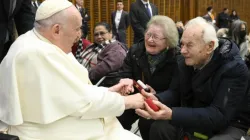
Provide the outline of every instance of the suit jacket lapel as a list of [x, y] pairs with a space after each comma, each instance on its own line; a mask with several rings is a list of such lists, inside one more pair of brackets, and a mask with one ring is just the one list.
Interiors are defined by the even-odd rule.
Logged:
[[151, 8], [152, 12], [151, 10], [152, 14], [153, 17], [155, 15], [155, 11], [154, 6], [150, 3]]
[[118, 30], [121, 26], [121, 24], [125, 23], [123, 22], [124, 18], [124, 11], [122, 11], [122, 12], [119, 25]]
[[114, 24], [115, 22], [115, 20], [117, 11], [116, 10], [113, 14]]
[[7, 14], [8, 12], [8, 19], [11, 17], [14, 12], [14, 10], [17, 4], [17, 0], [6, 0], [4, 1], [4, 5], [6, 12]]
[[148, 13], [146, 9], [144, 4], [139, 0], [141, 8], [145, 13], [150, 20], [150, 15], [148, 15]]
[[4, 6], [5, 11], [8, 16], [8, 18], [9, 18], [11, 14], [10, 15], [10, 10], [11, 6], [9, 5], [12, 5], [12, 1], [14, 0], [4, 0], [2, 1]]

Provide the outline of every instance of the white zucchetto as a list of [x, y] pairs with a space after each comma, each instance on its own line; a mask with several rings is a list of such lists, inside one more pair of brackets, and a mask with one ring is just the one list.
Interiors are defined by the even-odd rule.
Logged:
[[57, 13], [67, 8], [68, 8], [73, 5], [72, 3], [67, 0], [45, 0], [45, 1], [41, 3], [41, 4], [38, 8], [36, 14], [35, 21], [37, 21], [42, 20], [48, 18]]

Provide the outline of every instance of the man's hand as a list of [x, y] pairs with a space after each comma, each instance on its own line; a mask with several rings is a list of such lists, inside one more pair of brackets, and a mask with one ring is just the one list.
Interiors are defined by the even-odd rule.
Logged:
[[[134, 92], [133, 81], [133, 80], [127, 78], [125, 79], [121, 79], [119, 83], [109, 88], [109, 91], [113, 92], [117, 92], [124, 96], [128, 95], [129, 94]], [[131, 83], [132, 80], [132, 85]]]
[[125, 109], [131, 109], [144, 108], [144, 100], [145, 98], [139, 93], [136, 94], [123, 97], [125, 98]]
[[150, 93], [145, 91], [144, 88], [142, 91], [141, 89], [141, 94], [146, 98], [150, 98], [150, 99], [158, 101], [158, 98], [155, 96], [156, 92], [155, 93], [154, 89], [147, 85], [150, 90]]
[[158, 101], [153, 100], [153, 103], [159, 107], [160, 109], [160, 110], [156, 112], [151, 109], [147, 104], [145, 101], [144, 105], [145, 103], [145, 110], [141, 109], [136, 109], [136, 114], [138, 114], [138, 115], [147, 119], [162, 120], [171, 120], [172, 118], [172, 110], [170, 108]]

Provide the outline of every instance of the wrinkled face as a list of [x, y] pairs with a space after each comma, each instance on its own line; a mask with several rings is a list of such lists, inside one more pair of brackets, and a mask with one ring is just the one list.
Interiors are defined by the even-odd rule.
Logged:
[[73, 14], [72, 12], [72, 16], [70, 16], [65, 24], [65, 25], [62, 26], [62, 33], [60, 39], [60, 43], [64, 52], [67, 53], [71, 52], [72, 46], [80, 39], [81, 35], [82, 19], [80, 14], [74, 6], [75, 11], [74, 12]]
[[206, 63], [206, 60], [208, 60], [213, 50], [213, 43], [211, 48], [211, 43], [210, 45], [205, 43], [202, 36], [202, 32], [201, 28], [196, 27], [192, 27], [187, 29], [186, 29], [183, 34], [181, 41], [181, 54], [184, 56], [186, 65], [191, 66], [198, 68]]
[[94, 39], [95, 43], [101, 44], [107, 40], [111, 40], [112, 38], [112, 33], [108, 32], [108, 31], [104, 26], [100, 25], [101, 26], [96, 26], [94, 30]]
[[118, 2], [117, 5], [117, 10], [123, 10], [124, 6], [122, 2]]
[[76, 0], [76, 2], [79, 6], [83, 6], [83, 0]]
[[150, 54], [155, 55], [161, 52], [167, 48], [168, 46], [166, 42], [166, 41], [165, 37], [163, 33], [164, 29], [160, 26], [152, 24], [153, 25], [150, 25], [145, 33], [145, 38], [144, 36], [145, 41], [145, 45], [146, 51]]

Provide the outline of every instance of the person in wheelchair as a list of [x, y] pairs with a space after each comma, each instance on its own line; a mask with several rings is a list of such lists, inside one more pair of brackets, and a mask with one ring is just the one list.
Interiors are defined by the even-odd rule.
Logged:
[[[157, 16], [152, 17], [147, 26], [145, 33], [144, 39], [133, 45], [129, 50], [122, 67], [119, 71], [120, 77], [125, 78], [130, 78], [136, 80], [141, 80], [146, 84], [150, 85], [158, 92], [160, 92], [169, 89], [173, 80], [177, 66], [177, 60], [178, 50], [177, 46], [178, 42], [178, 32], [175, 24], [173, 20], [166, 16], [161, 16], [157, 15]], [[150, 126], [153, 120], [149, 120], [142, 118], [135, 114], [135, 110], [126, 110], [118, 119], [125, 129], [130, 130], [133, 123], [139, 118], [139, 127], [141, 136], [144, 140], [148, 140]]]
[[[81, 55], [82, 59], [83, 59], [82, 64], [83, 66], [87, 68], [89, 72], [89, 76], [92, 83], [95, 84], [104, 76], [117, 72], [122, 65], [127, 53], [127, 49], [125, 45], [122, 43], [114, 39], [112, 39], [112, 33], [111, 28], [109, 24], [105, 22], [100, 22], [95, 25], [94, 30], [94, 43], [85, 49]], [[102, 85], [109, 86], [111, 86], [120, 81], [117, 81], [112, 84], [108, 84], [102, 83]]]

